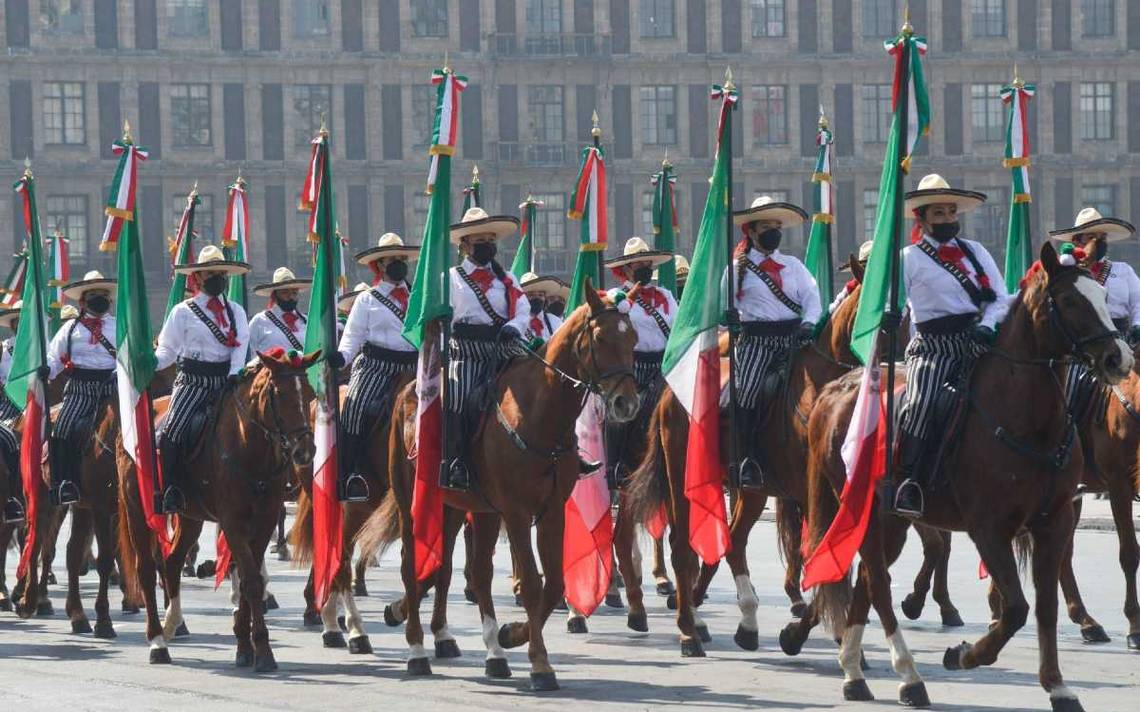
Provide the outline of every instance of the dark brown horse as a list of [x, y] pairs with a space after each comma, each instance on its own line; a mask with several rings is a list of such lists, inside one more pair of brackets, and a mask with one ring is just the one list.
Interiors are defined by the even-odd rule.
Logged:
[[[622, 422], [634, 417], [637, 399], [633, 375], [633, 348], [637, 336], [628, 317], [586, 284], [586, 304], [576, 309], [540, 352], [544, 362], [531, 357], [514, 361], [502, 372], [492, 390], [493, 412], [480, 424], [470, 447], [469, 462], [476, 476], [473, 492], [445, 492], [444, 552], [436, 580], [436, 609], [431, 623], [438, 649], [449, 655], [458, 652], [446, 623], [446, 596], [451, 574], [451, 552], [466, 512], [473, 512], [475, 560], [471, 568], [488, 656], [485, 670], [490, 677], [510, 676], [503, 649], [529, 643], [532, 687], [540, 691], [558, 689], [542, 636], [543, 625], [563, 595], [563, 565], [564, 506], [579, 476], [573, 430], [587, 389], [601, 392], [610, 417]], [[410, 647], [409, 674], [431, 674], [430, 664], [424, 649], [419, 607], [423, 587], [416, 581], [411, 514], [414, 462], [407, 459], [415, 434], [416, 396], [411, 386], [401, 392], [393, 415], [390, 442], [391, 494], [385, 505], [372, 516], [359, 537], [366, 557], [399, 537], [403, 545], [402, 572], [407, 612], [406, 638]], [[501, 514], [523, 581], [521, 592], [528, 620], [498, 627], [491, 595], [492, 555]], [[537, 520], [538, 550], [545, 576], [539, 575], [531, 542], [531, 525]]]
[[[1119, 382], [1133, 365], [1132, 353], [1116, 336], [1107, 312], [1104, 292], [1085, 271], [1061, 265], [1051, 244], [1042, 247], [1040, 268], [1032, 270], [1001, 328], [996, 347], [979, 360], [972, 375], [958, 437], [941, 462], [949, 482], [928, 492], [925, 524], [969, 533], [1000, 593], [1001, 611], [996, 624], [976, 643], [949, 647], [942, 662], [951, 670], [994, 664], [1001, 649], [1025, 622], [1030, 610], [1022, 590], [1012, 540], [1026, 530], [1033, 540], [1032, 569], [1035, 590], [1041, 685], [1049, 692], [1053, 709], [1068, 712], [1083, 710], [1075, 694], [1064, 685], [1058, 662], [1056, 635], [1058, 574], [1062, 557], [1072, 537], [1073, 499], [1083, 466], [1081, 449], [1065, 407], [1064, 382], [1069, 354], [1085, 359], [1105, 382]], [[873, 511], [860, 554], [858, 584], [852, 593], [844, 582], [819, 587], [815, 598], [842, 641], [839, 656], [846, 699], [873, 699], [859, 664], [859, 650], [870, 606], [874, 606], [888, 639], [893, 668], [903, 677], [899, 701], [912, 706], [929, 705], [929, 698], [902, 635], [892, 607], [888, 568], [902, 549], [908, 522]], [[860, 375], [855, 372], [826, 387], [810, 417], [809, 529], [813, 546], [822, 538], [835, 513], [846, 476], [840, 451], [854, 409]]]
[[[284, 499], [289, 469], [311, 462], [314, 451], [307, 411], [314, 395], [305, 377], [305, 369], [319, 358], [319, 352], [292, 360], [286, 355], [258, 354], [259, 365], [220, 397], [215, 425], [189, 459], [186, 478], [187, 511], [178, 517], [171, 554], [162, 562], [153, 532], [147, 527], [140, 499], [135, 465], [120, 443], [117, 449], [120, 484], [120, 538], [123, 555], [123, 577], [131, 594], [144, 596], [147, 612], [147, 636], [152, 664], [171, 662], [166, 643], [183, 624], [180, 596], [180, 576], [186, 552], [197, 540], [204, 521], [217, 521], [226, 537], [240, 581], [241, 602], [234, 614], [234, 632], [238, 642], [235, 662], [238, 667], [253, 666], [258, 673], [277, 669], [264, 620], [262, 561]], [[160, 623], [155, 592], [158, 563], [168, 602], [165, 620]], [[155, 402], [156, 413], [165, 413], [167, 398]]]

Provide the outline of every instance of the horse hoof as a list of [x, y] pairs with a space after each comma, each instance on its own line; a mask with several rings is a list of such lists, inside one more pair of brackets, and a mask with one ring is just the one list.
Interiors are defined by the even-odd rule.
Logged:
[[1128, 649], [1133, 650], [1140, 650], [1140, 633], [1132, 633], [1127, 636], [1127, 645]]
[[407, 663], [407, 673], [412, 676], [427, 676], [432, 674], [429, 658], [423, 657], [417, 658], [410, 658]]
[[271, 594], [264, 600], [265, 608], [268, 610], [276, 610], [280, 608], [279, 604], [277, 600], [273, 594]]
[[182, 574], [185, 577], [191, 578], [196, 577], [196, 569], [195, 565], [191, 561], [186, 561], [183, 567]]
[[531, 688], [533, 692], [547, 692], [559, 690], [559, 687], [555, 673], [551, 672], [530, 672]]
[[872, 701], [875, 699], [864, 679], [844, 682], [843, 689], [844, 700], [849, 701]]
[[354, 597], [368, 597], [368, 592], [367, 587], [363, 579], [361, 579], [354, 583], [353, 592]]
[[801, 618], [801, 619], [807, 615], [809, 611], [809, 606], [803, 601], [798, 601], [793, 603], [790, 609], [791, 615], [795, 618]]
[[346, 621], [344, 615], [340, 615], [337, 619], [337, 624], [339, 629], [343, 632], [347, 631]]
[[13, 605], [10, 599], [4, 599], [0, 601], [0, 611], [5, 612], [13, 612]]
[[793, 634], [792, 629], [792, 624], [790, 624], [780, 631], [778, 641], [782, 651], [789, 656], [796, 656], [801, 652], [804, 641]]
[[956, 608], [941, 612], [942, 624], [945, 627], [964, 627], [964, 622]]
[[34, 613], [34, 609], [28, 607], [17, 603], [15, 609], [15, 611], [20, 618], [26, 620], [31, 618]]
[[149, 664], [171, 664], [172, 662], [168, 647], [150, 649], [149, 655]]
[[564, 599], [557, 601], [554, 609], [555, 611], [566, 612], [568, 611], [568, 606]]
[[322, 634], [322, 640], [324, 648], [346, 648], [346, 642], [343, 634], [339, 631], [327, 631]]
[[681, 640], [681, 653], [682, 657], [705, 657], [706, 655], [699, 638], [687, 638]]
[[102, 639], [113, 639], [117, 637], [117, 634], [110, 619], [105, 620], [97, 620], [94, 629], [94, 637]]
[[464, 594], [464, 598], [467, 602], [472, 604], [477, 603], [475, 592], [469, 588], [465, 588], [463, 592]]
[[435, 657], [438, 659], [461, 658], [461, 652], [457, 642], [453, 639], [448, 640], [443, 640], [435, 641]]
[[361, 635], [348, 640], [348, 650], [350, 654], [370, 654], [374, 651], [367, 635]]
[[605, 599], [605, 605], [611, 608], [620, 609], [624, 608], [624, 604], [622, 600], [621, 595], [617, 593], [606, 594]]
[[485, 661], [485, 676], [492, 679], [509, 679], [512, 675], [508, 662], [505, 658], [490, 658]]
[[188, 637], [190, 633], [186, 624], [183, 620], [177, 627], [174, 634], [176, 638], [184, 637]]
[[250, 667], [253, 665], [254, 655], [252, 651], [244, 651], [238, 650], [235, 656], [235, 667], [241, 668]]
[[943, 664], [945, 669], [953, 671], [962, 670], [962, 665], [961, 660], [963, 655], [970, 650], [972, 646], [968, 643], [964, 641], [957, 646], [948, 647], [944, 653]]
[[916, 708], [928, 708], [932, 705], [924, 683], [920, 681], [915, 683], [900, 686], [899, 697], [899, 702], [901, 706]]
[[702, 643], [710, 643], [712, 640], [707, 624], [694, 625], [694, 629]]
[[901, 610], [908, 619], [913, 620], [917, 620], [921, 615], [924, 605], [924, 597], [920, 597], [913, 592], [905, 597], [900, 606]]
[[1082, 627], [1081, 631], [1082, 637], [1086, 643], [1107, 643], [1112, 641], [1100, 624], [1093, 624], [1088, 626]]
[[734, 637], [734, 642], [741, 648], [748, 651], [758, 651], [759, 643], [758, 631], [749, 630], [739, 625]]
[[588, 633], [588, 627], [586, 619], [584, 617], [576, 616], [575, 617], [567, 619], [567, 632], [570, 634], [584, 634]]
[[54, 614], [54, 608], [50, 600], [44, 600], [37, 604], [35, 611], [35, 615], [38, 617], [46, 617]]
[[672, 581], [666, 579], [657, 583], [656, 586], [656, 593], [660, 596], [668, 596], [674, 594], [676, 590]]
[[320, 614], [314, 610], [306, 610], [303, 615], [303, 624], [307, 627], [318, 626], [322, 625]]
[[505, 649], [509, 649], [518, 647], [527, 641], [521, 638], [518, 640], [514, 640], [511, 634], [511, 630], [522, 627], [520, 624], [505, 624], [500, 627], [497, 637], [499, 645]]
[[1077, 698], [1051, 698], [1051, 703], [1053, 712], [1084, 712], [1084, 708]]
[[276, 553], [276, 557], [278, 561], [287, 562], [291, 560], [291, 556], [289, 550], [286, 546], [281, 546]]
[[214, 578], [216, 574], [216, 562], [213, 560], [207, 560], [197, 566], [196, 571], [196, 578], [203, 579]]
[[85, 618], [83, 619], [75, 620], [71, 621], [71, 629], [73, 634], [84, 634], [92, 632], [92, 628], [88, 620]]
[[[57, 579], [53, 571], [49, 571], [45, 580], [46, 585], [57, 585]], [[81, 574], [79, 575], [85, 575], [90, 569], [89, 564], [85, 564]]]
[[262, 656], [255, 656], [254, 665], [254, 671], [257, 673], [266, 673], [275, 671], [279, 668], [271, 651]]
[[666, 597], [666, 606], [668, 610], [677, 610], [677, 597], [675, 592]]
[[125, 614], [137, 614], [141, 612], [141, 610], [139, 606], [123, 601], [121, 604], [121, 612]]
[[627, 617], [627, 627], [634, 631], [644, 633], [648, 632], [647, 614], [643, 612], [635, 614], [631, 612]]
[[397, 627], [401, 625], [402, 621], [398, 619], [395, 615], [392, 605], [388, 603], [385, 607], [383, 616], [385, 624], [390, 627]]

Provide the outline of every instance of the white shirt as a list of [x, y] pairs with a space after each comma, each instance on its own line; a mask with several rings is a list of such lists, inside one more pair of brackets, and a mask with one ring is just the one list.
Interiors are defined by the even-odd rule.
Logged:
[[[528, 321], [528, 327], [524, 335], [529, 338], [541, 338], [544, 342], [548, 341], [563, 323], [563, 319], [547, 312], [544, 309], [535, 314], [531, 315]], [[531, 322], [537, 318], [541, 323], [541, 328], [540, 333], [536, 333], [531, 327]]]
[[[668, 339], [659, 326], [655, 318], [636, 301], [634, 301], [628, 314], [638, 336], [638, 340], [635, 346], [635, 352], [648, 353], [663, 352]], [[663, 295], [666, 301], [666, 306], [660, 306], [655, 309], [671, 328], [677, 312], [677, 303], [671, 292], [658, 286], [654, 281], [647, 286], [655, 288], [658, 293]], [[611, 288], [607, 293], [612, 300], [618, 291], [623, 291], [628, 294], [636, 284], [627, 281], [621, 288]], [[652, 306], [652, 301], [646, 298], [641, 299]]]
[[1130, 327], [1140, 325], [1140, 278], [1129, 264], [1123, 262], [1111, 261], [1111, 269], [1105, 284], [1109, 313], [1112, 320], [1127, 319]]
[[[469, 259], [465, 258], [460, 266], [450, 268], [450, 301], [453, 311], [452, 322], [479, 325], [492, 325], [492, 319], [484, 310], [475, 294], [458, 272], [461, 267], [470, 276], [478, 267]], [[495, 312], [502, 317], [508, 319], [508, 324], [516, 329], [520, 335], [525, 334], [529, 320], [529, 305], [516, 280], [510, 272], [505, 273], [507, 282], [519, 291], [515, 313], [512, 319], [508, 312], [507, 290], [502, 281], [496, 278], [486, 293], [487, 300]]]
[[[237, 343], [233, 348], [220, 343], [210, 329], [190, 310], [189, 303], [195, 302], [208, 319], [214, 322], [214, 316], [206, 306], [210, 297], [204, 293], [176, 305], [169, 315], [160, 333], [156, 350], [157, 369], [162, 370], [181, 358], [210, 362], [230, 361], [230, 375], [236, 374], [243, 367], [249, 335], [249, 330], [245, 310], [236, 302], [227, 302], [234, 316]], [[221, 330], [224, 334], [228, 333], [228, 327]], [[218, 298], [226, 303], [224, 295]]]
[[[49, 342], [47, 355], [49, 370], [49, 379], [54, 379], [66, 368], [68, 355], [68, 341], [70, 337], [70, 361], [74, 367], [97, 370], [112, 370], [116, 368], [116, 359], [100, 342], [91, 343], [91, 332], [84, 324], [75, 319], [68, 319], [60, 328]], [[113, 316], [105, 315], [101, 317], [103, 338], [113, 344], [116, 337], [116, 322]], [[91, 319], [94, 315], [86, 314]]]
[[[782, 291], [793, 301], [801, 306], [802, 313], [798, 314], [779, 300], [765, 282], [758, 277], [749, 269], [745, 269], [739, 284], [734, 285], [737, 290], [736, 305], [742, 321], [786, 321], [800, 319], [805, 323], [814, 324], [818, 322], [822, 309], [816, 281], [803, 263], [795, 257], [776, 250], [766, 256], [753, 246], [744, 256], [757, 266], [769, 258], [784, 267], [779, 273]], [[730, 268], [734, 270], [734, 279], [739, 272], [735, 259]]]
[[[398, 351], [415, 351], [415, 347], [402, 336], [403, 322], [395, 313], [373, 296], [370, 290], [357, 296], [354, 302], [340, 339], [338, 349], [344, 358], [346, 364], [352, 362], [367, 342], [382, 348]], [[374, 288], [386, 298], [397, 285], [385, 280]], [[399, 301], [389, 298], [394, 303], [399, 305]]]
[[[271, 308], [258, 313], [249, 321], [249, 342], [251, 351], [264, 353], [275, 347], [280, 347], [288, 351], [296, 348], [289, 340], [284, 331], [271, 321], [267, 313], [272, 312], [279, 322], [287, 327], [283, 310], [275, 303]], [[299, 310], [296, 314], [300, 317], [296, 324], [297, 331], [293, 332], [293, 336], [303, 346], [305, 339], [306, 322], [303, 314]]]
[[15, 337], [11, 336], [3, 341], [0, 345], [0, 383], [6, 383], [12, 366], [12, 350], [14, 346]]
[[[901, 251], [907, 302], [914, 323], [919, 324], [941, 317], [977, 313], [978, 309], [958, 281], [935, 260], [922, 252], [917, 245], [909, 245]], [[1012, 301], [1007, 292], [1003, 277], [998, 267], [984, 246], [977, 242], [961, 238], [957, 238], [945, 244], [958, 243], [967, 247], [978, 261], [989, 281], [989, 285], [996, 295], [996, 300], [982, 306], [981, 325], [993, 328], [1005, 318]], [[976, 272], [969, 258], [963, 258], [964, 271], [974, 283], [978, 283]], [[930, 235], [924, 235], [924, 240], [937, 250], [940, 245]]]

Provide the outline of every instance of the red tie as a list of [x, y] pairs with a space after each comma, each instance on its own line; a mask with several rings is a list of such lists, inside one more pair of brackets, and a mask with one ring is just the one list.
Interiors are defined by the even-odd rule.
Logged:
[[229, 329], [228, 333], [227, 346], [237, 346], [235, 330], [232, 325], [229, 325], [225, 317], [225, 308], [220, 299], [216, 297], [211, 297], [206, 304], [207, 308], [213, 315], [213, 319], [221, 329]]
[[477, 268], [469, 274], [483, 293], [487, 293], [494, 282], [495, 276], [491, 270], [487, 268]]
[[542, 337], [543, 332], [543, 321], [537, 316], [532, 316], [530, 320], [530, 331], [536, 336]]
[[1100, 280], [1100, 276], [1104, 266], [1103, 261], [1097, 261], [1092, 265], [1091, 269], [1091, 273], [1094, 279]]
[[668, 301], [663, 292], [659, 289], [655, 287], [646, 285], [642, 287], [639, 293], [646, 302], [651, 305], [654, 309], [658, 309], [664, 307], [663, 311], [668, 314]]
[[101, 317], [87, 317], [80, 320], [83, 325], [90, 331], [90, 339], [89, 343], [96, 344], [100, 342], [102, 334], [103, 321]]
[[782, 278], [779, 272], [785, 267], [769, 257], [760, 262], [758, 266], [760, 269], [769, 274], [775, 284], [782, 290]]
[[403, 286], [397, 286], [390, 291], [389, 296], [394, 300], [405, 310], [407, 309], [408, 295], [407, 289]]
[[295, 312], [291, 311], [282, 313], [285, 324], [294, 333], [298, 332], [297, 323], [300, 319], [299, 315]]
[[965, 273], [966, 269], [962, 261], [965, 257], [964, 253], [958, 246], [947, 244], [938, 247], [938, 256], [941, 261], [945, 263], [952, 264]]

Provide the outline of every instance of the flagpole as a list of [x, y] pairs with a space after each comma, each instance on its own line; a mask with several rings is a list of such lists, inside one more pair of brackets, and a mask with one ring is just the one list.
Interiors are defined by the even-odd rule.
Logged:
[[734, 244], [733, 197], [732, 134], [732, 113], [736, 104], [726, 99], [735, 88], [730, 67], [726, 67], [723, 89], [727, 103], [724, 113], [724, 123], [718, 151], [723, 151], [726, 168], [726, 193], [727, 199], [726, 222], [727, 263], [726, 267], [727, 283], [726, 321], [731, 325], [728, 331], [728, 348], [730, 404], [729, 413], [733, 426], [730, 430], [729, 447], [729, 482], [736, 487], [740, 485], [739, 454], [742, 449], [739, 430], [736, 426], [738, 422], [738, 389], [735, 376], [736, 372], [735, 348], [737, 337], [735, 327], [741, 322], [735, 303], [735, 275], [732, 266]]
[[[592, 126], [591, 133], [594, 147], [600, 156], [601, 147], [600, 140], [602, 133], [598, 114], [596, 108], [592, 115]], [[594, 287], [598, 290], [603, 290], [605, 281], [604, 272], [604, 250], [596, 250], [597, 270], [597, 276], [598, 282]], [[598, 195], [597, 198], [600, 202], [606, 200], [606, 195]], [[597, 205], [593, 209], [597, 211]]]
[[537, 217], [537, 208], [532, 195], [528, 194], [527, 214], [529, 238], [527, 241], [527, 255], [528, 271], [535, 272], [535, 247], [534, 230]]

